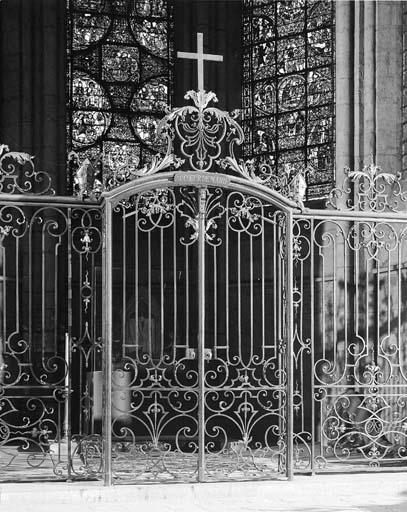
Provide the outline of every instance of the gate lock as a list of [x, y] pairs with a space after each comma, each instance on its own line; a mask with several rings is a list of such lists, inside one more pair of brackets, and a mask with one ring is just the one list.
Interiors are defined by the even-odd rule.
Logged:
[[212, 358], [212, 350], [208, 348], [205, 348], [204, 351], [204, 359], [207, 360], [213, 359]]
[[[186, 349], [185, 358], [189, 360], [193, 360], [197, 358], [197, 356], [195, 348], [188, 348]], [[212, 350], [208, 348], [205, 348], [204, 351], [204, 358], [205, 360], [209, 360], [213, 358]]]

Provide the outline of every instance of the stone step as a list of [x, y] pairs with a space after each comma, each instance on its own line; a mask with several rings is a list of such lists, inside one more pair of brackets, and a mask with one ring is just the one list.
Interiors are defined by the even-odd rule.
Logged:
[[261, 511], [274, 512], [379, 512], [405, 512], [407, 508], [407, 473], [346, 474], [307, 476], [296, 476], [293, 481], [231, 482], [196, 484], [150, 485], [121, 485], [105, 487], [99, 483], [62, 483], [0, 484], [0, 512], [16, 512], [21, 511], [40, 512], [126, 512], [130, 511], [145, 512], [220, 512], [257, 512]]

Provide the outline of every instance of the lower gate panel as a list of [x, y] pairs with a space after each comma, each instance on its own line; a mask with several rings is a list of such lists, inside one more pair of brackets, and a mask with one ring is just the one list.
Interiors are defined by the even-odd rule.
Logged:
[[[285, 298], [286, 274], [284, 249], [285, 215], [256, 198], [239, 193], [210, 188], [178, 187], [143, 192], [116, 206], [112, 219], [114, 251], [112, 255], [112, 365], [111, 410], [112, 475], [114, 483], [135, 482], [167, 482], [241, 480], [285, 477], [287, 470], [287, 439], [286, 302]], [[198, 220], [200, 213], [205, 221], [201, 232]]]

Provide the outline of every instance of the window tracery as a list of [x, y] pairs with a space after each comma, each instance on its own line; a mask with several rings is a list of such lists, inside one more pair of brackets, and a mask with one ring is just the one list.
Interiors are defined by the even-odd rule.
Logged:
[[68, 80], [69, 84], [68, 99], [68, 154], [69, 181], [72, 193], [77, 193], [74, 180], [79, 168], [84, 165], [91, 170], [99, 186], [110, 188], [130, 179], [133, 171], [151, 161], [152, 156], [160, 150], [161, 144], [155, 137], [155, 128], [159, 119], [164, 115], [166, 105], [171, 103], [172, 87], [173, 46], [171, 41], [172, 27], [172, 6], [170, 0], [68, 0]]
[[244, 152], [246, 157], [273, 164], [277, 173], [311, 170], [308, 177], [308, 198], [319, 197], [327, 194], [332, 185], [334, 174], [334, 7], [332, 0], [244, 0], [243, 19], [243, 88], [242, 99], [245, 140]]

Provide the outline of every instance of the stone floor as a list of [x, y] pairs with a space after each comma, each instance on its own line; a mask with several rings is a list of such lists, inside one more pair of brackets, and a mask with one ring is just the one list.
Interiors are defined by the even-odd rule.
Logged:
[[106, 488], [97, 483], [54, 483], [0, 484], [0, 512], [9, 512], [27, 511], [34, 512], [175, 512], [358, 512], [407, 512], [407, 472], [401, 473], [344, 474], [312, 476], [296, 476], [292, 482], [285, 481], [195, 484], [153, 485], [123, 485]]

